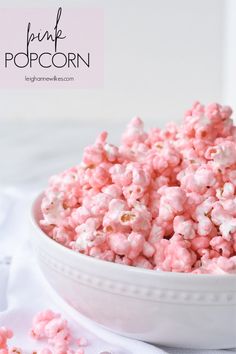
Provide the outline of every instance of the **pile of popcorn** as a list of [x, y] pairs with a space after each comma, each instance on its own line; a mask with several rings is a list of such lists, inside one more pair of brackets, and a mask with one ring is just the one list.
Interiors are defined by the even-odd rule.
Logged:
[[[45, 310], [36, 314], [33, 319], [32, 326], [30, 333], [31, 338], [45, 342], [46, 342], [46, 346], [42, 349], [32, 351], [32, 354], [85, 354], [83, 347], [87, 347], [88, 343], [87, 339], [83, 337], [76, 339], [73, 337], [71, 329], [69, 327], [67, 320], [63, 319], [60, 314], [54, 312], [50, 310]], [[9, 348], [8, 341], [10, 339], [13, 337], [13, 331], [5, 327], [0, 327], [0, 354], [24, 354], [23, 350], [19, 347], [14, 346]], [[72, 346], [78, 349], [72, 349]]]
[[107, 132], [102, 132], [93, 145], [85, 148], [81, 164], [51, 178], [43, 198], [41, 206], [43, 218], [40, 222], [42, 228], [52, 239], [77, 252], [111, 262], [163, 271], [178, 272], [209, 273], [213, 274], [236, 273], [236, 129], [231, 118], [232, 110], [228, 107], [213, 103], [205, 107], [198, 102], [186, 113], [182, 125], [178, 126], [173, 123], [168, 124], [164, 130], [156, 128], [147, 133], [140, 118], [133, 118], [123, 135], [121, 146], [115, 146], [107, 142]]

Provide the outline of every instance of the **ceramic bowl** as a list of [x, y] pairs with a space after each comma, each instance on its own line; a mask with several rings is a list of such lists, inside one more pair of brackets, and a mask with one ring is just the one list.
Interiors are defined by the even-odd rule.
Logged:
[[236, 347], [236, 275], [199, 275], [161, 272], [111, 263], [80, 254], [68, 249], [49, 238], [39, 227], [39, 221], [41, 217], [40, 205], [42, 197], [41, 194], [33, 204], [31, 217], [32, 237], [39, 265], [47, 280], [56, 291], [64, 300], [78, 311], [109, 330], [125, 336], [161, 345], [198, 349], [202, 348], [215, 349]]

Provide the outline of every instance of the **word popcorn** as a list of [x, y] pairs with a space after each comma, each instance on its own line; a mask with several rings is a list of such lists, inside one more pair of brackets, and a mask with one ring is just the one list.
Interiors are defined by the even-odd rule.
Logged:
[[232, 108], [213, 103], [205, 107], [197, 102], [187, 111], [182, 125], [178, 126], [171, 122], [164, 130], [156, 128], [147, 133], [144, 130], [142, 121], [135, 117], [124, 132], [121, 145], [117, 147], [107, 142], [107, 132], [102, 132], [93, 145], [85, 148], [81, 164], [52, 177], [45, 192], [41, 207], [43, 215], [41, 226], [48, 236], [65, 246], [83, 254], [104, 260], [143, 268], [173, 272], [209, 273], [215, 274], [228, 273], [236, 273], [236, 129], [231, 118]]

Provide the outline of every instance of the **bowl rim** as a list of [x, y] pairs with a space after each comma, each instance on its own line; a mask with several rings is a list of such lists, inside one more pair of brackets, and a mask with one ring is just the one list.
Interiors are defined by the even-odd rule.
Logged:
[[208, 282], [212, 280], [216, 281], [226, 280], [231, 281], [229, 280], [236, 281], [236, 274], [229, 273], [221, 274], [200, 274], [177, 272], [159, 271], [126, 265], [107, 261], [103, 260], [80, 253], [68, 248], [57, 242], [48, 236], [41, 228], [35, 214], [36, 210], [38, 210], [38, 205], [41, 201], [45, 192], [40, 192], [34, 199], [30, 209], [30, 221], [33, 226], [46, 242], [50, 245], [57, 248], [59, 251], [64, 252], [70, 257], [76, 258], [80, 258], [87, 262], [89, 261], [92, 264], [105, 265], [111, 269], [123, 271], [138, 275], [147, 276], [151, 276], [157, 278], [164, 278], [179, 280], [177, 279], [189, 281], [194, 279], [194, 282]]

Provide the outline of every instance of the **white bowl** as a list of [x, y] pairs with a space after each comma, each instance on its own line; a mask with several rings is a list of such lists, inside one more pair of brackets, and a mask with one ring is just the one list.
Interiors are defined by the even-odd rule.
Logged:
[[202, 348], [215, 349], [236, 347], [236, 275], [200, 275], [160, 272], [111, 263], [80, 254], [68, 249], [49, 238], [39, 227], [39, 221], [41, 217], [40, 205], [42, 194], [34, 202], [32, 210], [32, 235], [39, 264], [47, 280], [62, 298], [81, 313], [108, 329], [122, 335], [157, 344], [185, 348]]

